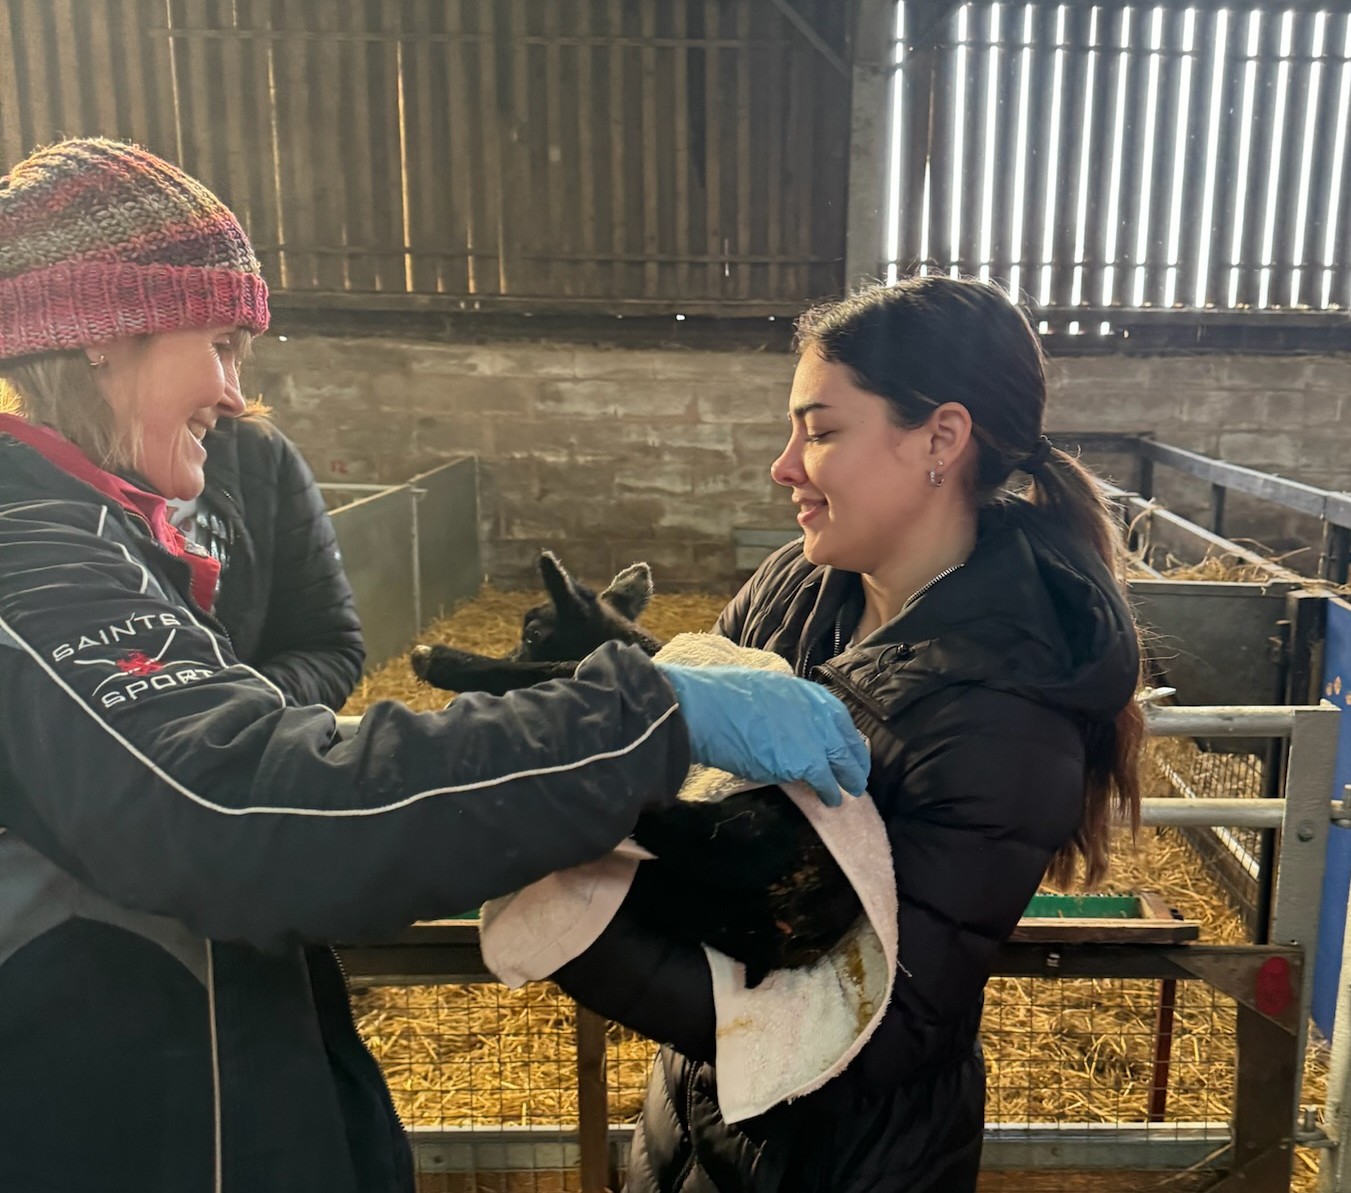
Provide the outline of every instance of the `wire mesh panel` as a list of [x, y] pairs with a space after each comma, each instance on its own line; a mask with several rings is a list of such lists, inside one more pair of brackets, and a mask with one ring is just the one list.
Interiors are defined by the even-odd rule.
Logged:
[[1070, 1132], [1082, 1124], [1143, 1124], [1141, 1138], [1162, 1144], [1187, 1129], [1188, 1138], [1213, 1138], [1217, 1146], [1226, 1140], [1234, 1086], [1234, 1003], [1202, 982], [1134, 979], [1058, 979], [994, 978], [989, 986], [982, 1035], [987, 1068], [987, 1121], [1004, 1125], [1000, 1138], [1014, 1138], [1016, 1124], [1053, 1123]]
[[[1093, 1166], [1175, 1169], [1225, 1145], [1234, 1096], [1234, 1003], [1201, 982], [1130, 979], [994, 978], [989, 987], [982, 1033], [988, 1076], [987, 1121], [1004, 1154], [1021, 1140], [1045, 1147], [1047, 1123], [1068, 1140], [1096, 1126], [1132, 1131], [1127, 1150], [1107, 1132], [1094, 1137]], [[373, 988], [353, 993], [360, 1030], [385, 1073], [400, 1115], [414, 1140], [420, 1193], [465, 1193], [492, 1190], [532, 1193], [578, 1188], [576, 1007], [555, 986], [541, 982], [516, 991], [485, 983]], [[606, 1033], [610, 1125], [631, 1124], [638, 1116], [655, 1045], [615, 1024]]]
[[634, 1032], [612, 1022], [607, 1029], [607, 1073], [611, 1124], [625, 1124], [635, 1122], [640, 1113], [650, 1071], [657, 1049], [655, 1044]]
[[575, 1005], [553, 986], [541, 984], [512, 992], [494, 983], [373, 988], [357, 997], [357, 1012], [361, 1030], [384, 1071], [406, 1127], [556, 1126], [577, 1121]]
[[[554, 984], [536, 982], [516, 991], [487, 983], [372, 987], [352, 992], [359, 1030], [384, 1072], [397, 1110], [414, 1143], [419, 1193], [552, 1193], [579, 1187], [577, 1007]], [[637, 1119], [655, 1044], [611, 1023], [606, 1040], [609, 1122], [630, 1123]]]
[[354, 1003], [359, 1029], [385, 1073], [398, 1113], [414, 1141], [419, 1193], [554, 1193], [579, 1188], [576, 1134], [578, 1091], [575, 1038], [576, 1006], [554, 987], [543, 984], [512, 992], [494, 983], [379, 987], [354, 992]]
[[[1264, 789], [1265, 763], [1259, 756], [1206, 750], [1190, 739], [1174, 738], [1152, 742], [1151, 758], [1173, 795], [1194, 801], [1209, 798], [1261, 798]], [[1241, 915], [1250, 939], [1260, 938], [1262, 909], [1260, 896], [1264, 843], [1271, 830], [1215, 827], [1183, 829], [1181, 833]]]

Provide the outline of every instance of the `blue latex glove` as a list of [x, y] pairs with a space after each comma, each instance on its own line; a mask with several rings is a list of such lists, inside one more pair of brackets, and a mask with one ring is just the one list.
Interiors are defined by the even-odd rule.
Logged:
[[843, 704], [821, 685], [780, 672], [732, 666], [692, 667], [656, 664], [674, 690], [688, 729], [693, 760], [762, 784], [804, 781], [812, 787], [827, 806], [841, 804], [841, 788], [856, 796], [865, 789], [871, 762], [866, 739], [858, 732]]

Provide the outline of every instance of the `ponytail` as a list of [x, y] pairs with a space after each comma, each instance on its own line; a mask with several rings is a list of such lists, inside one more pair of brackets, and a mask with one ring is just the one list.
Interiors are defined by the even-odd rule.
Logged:
[[[1134, 837], [1140, 824], [1140, 794], [1139, 762], [1145, 734], [1144, 712], [1138, 702], [1131, 699], [1112, 722], [1091, 726], [1086, 735], [1086, 788], [1083, 820], [1073, 839], [1053, 858], [1047, 876], [1056, 886], [1070, 887], [1082, 857], [1084, 886], [1095, 886], [1107, 873], [1110, 840], [1114, 823], [1127, 823]], [[1075, 538], [1091, 546], [1117, 582], [1124, 587], [1124, 547], [1118, 527], [1095, 479], [1073, 456], [1053, 448], [1044, 462], [1032, 471], [1032, 482], [1021, 498], [1051, 516]]]

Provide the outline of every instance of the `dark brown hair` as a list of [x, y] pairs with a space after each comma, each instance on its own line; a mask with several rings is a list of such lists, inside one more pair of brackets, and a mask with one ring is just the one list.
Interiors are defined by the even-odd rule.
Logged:
[[[956, 401], [969, 411], [978, 452], [975, 477], [976, 502], [1023, 501], [1048, 513], [1100, 557], [1123, 587], [1123, 543], [1096, 479], [1070, 454], [1040, 444], [1046, 396], [1045, 364], [1040, 340], [1026, 317], [1000, 289], [977, 280], [934, 276], [911, 277], [891, 286], [873, 286], [843, 300], [810, 310], [797, 321], [796, 347], [848, 368], [858, 386], [885, 399], [898, 426], [920, 427], [940, 404]], [[1047, 875], [1060, 886], [1070, 885], [1082, 857], [1087, 885], [1096, 884], [1106, 873], [1113, 816], [1139, 828], [1139, 757], [1144, 734], [1143, 712], [1132, 699], [1110, 724], [1094, 727], [1088, 732], [1085, 807], [1082, 823], [1073, 840], [1053, 859]], [[1047, 454], [1033, 467], [1031, 484], [1017, 495], [1006, 490], [1010, 476], [1035, 455]]]

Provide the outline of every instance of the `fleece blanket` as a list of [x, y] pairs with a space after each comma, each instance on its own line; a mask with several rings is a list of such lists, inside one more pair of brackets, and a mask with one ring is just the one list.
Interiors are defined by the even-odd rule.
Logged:
[[[892, 993], [897, 962], [897, 902], [891, 853], [883, 822], [869, 796], [846, 800], [840, 808], [827, 808], [805, 784], [792, 784], [783, 789], [808, 819], [859, 894], [864, 914], [833, 951], [809, 967], [774, 971], [755, 989], [746, 988], [744, 966], [714, 949], [704, 948], [712, 979], [717, 1023], [716, 1064], [719, 1107], [727, 1122], [739, 1122], [815, 1090], [842, 1071], [861, 1050], [881, 1020]], [[604, 929], [625, 897], [638, 866], [652, 856], [631, 840], [600, 860], [549, 876], [515, 894], [489, 902], [481, 913], [481, 948], [489, 970], [510, 987], [545, 978], [584, 951]], [[739, 646], [715, 634], [679, 634], [656, 656], [659, 661], [689, 665], [738, 665], [790, 670], [780, 656]], [[694, 766], [682, 788], [680, 799], [717, 800], [757, 785], [709, 767]]]

